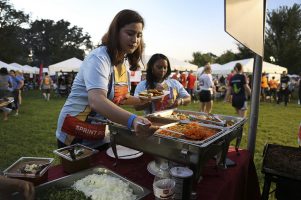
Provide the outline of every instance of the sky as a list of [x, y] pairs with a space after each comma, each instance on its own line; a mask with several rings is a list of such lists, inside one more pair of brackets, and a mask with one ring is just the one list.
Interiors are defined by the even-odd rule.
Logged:
[[[199, 52], [204, 53], [211, 52], [218, 56], [228, 50], [232, 50], [233, 52], [237, 52], [237, 42], [224, 31], [224, 0], [127, 0], [10, 0], [10, 2], [16, 10], [21, 10], [30, 15], [32, 20], [41, 19], [50, 19], [56, 21], [63, 19], [70, 22], [72, 26], [77, 26], [83, 28], [83, 32], [87, 32], [91, 37], [91, 39], [95, 45], [99, 42], [106, 31], [115, 15], [121, 10], [126, 9], [132, 9], [140, 13], [145, 21], [145, 27], [143, 33], [144, 41], [146, 45], [145, 52], [146, 55], [151, 55], [155, 53], [162, 53], [168, 56], [184, 61], [192, 60], [193, 52]], [[291, 6], [295, 3], [301, 4], [301, 0], [267, 0], [267, 10], [278, 9], [281, 6]]]

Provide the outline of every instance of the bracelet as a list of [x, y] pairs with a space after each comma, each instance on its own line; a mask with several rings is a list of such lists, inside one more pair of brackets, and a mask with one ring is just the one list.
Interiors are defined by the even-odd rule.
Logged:
[[132, 125], [134, 120], [136, 119], [137, 115], [133, 114], [132, 113], [128, 119], [127, 124], [127, 128], [130, 129], [131, 129]]

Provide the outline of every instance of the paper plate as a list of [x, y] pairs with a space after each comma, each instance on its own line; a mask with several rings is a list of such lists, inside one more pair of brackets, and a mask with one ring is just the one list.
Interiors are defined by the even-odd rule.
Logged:
[[[159, 96], [154, 96], [150, 98], [154, 100], [156, 99], [160, 99], [169, 94], [170, 94], [170, 91], [164, 91], [163, 90], [164, 94]], [[139, 96], [139, 98], [143, 99], [147, 99], [150, 97], [143, 96]]]
[[[132, 149], [119, 145], [116, 146], [118, 157], [120, 159], [132, 159], [137, 158], [143, 155], [143, 152], [142, 152]], [[113, 157], [111, 158], [115, 158], [112, 148], [110, 147], [106, 152], [108, 156]]]
[[158, 174], [159, 169], [160, 168], [156, 166], [156, 164], [155, 159], [153, 162], [152, 160], [149, 164], [148, 162], [147, 168], [148, 172], [155, 176], [156, 176], [157, 172]]

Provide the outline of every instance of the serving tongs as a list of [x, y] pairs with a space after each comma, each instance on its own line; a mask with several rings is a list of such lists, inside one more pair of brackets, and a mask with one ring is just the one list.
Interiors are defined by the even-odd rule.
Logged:
[[[117, 145], [115, 139], [115, 137], [110, 134], [110, 145], [111, 147], [116, 160], [114, 164], [113, 165], [113, 166], [117, 166], [118, 156], [117, 149]], [[111, 125], [115, 125], [117, 124], [107, 119], [101, 119], [97, 117], [88, 116], [88, 120], [91, 120], [97, 122], [101, 122], [102, 124]]]

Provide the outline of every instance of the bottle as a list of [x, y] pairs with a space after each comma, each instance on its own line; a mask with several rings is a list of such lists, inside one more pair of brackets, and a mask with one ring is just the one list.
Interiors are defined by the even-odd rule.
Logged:
[[153, 189], [155, 197], [156, 200], [172, 200], [173, 198], [175, 186], [175, 182], [171, 177], [169, 173], [169, 169], [168, 164], [167, 162], [162, 162], [164, 163], [161, 163], [158, 171], [154, 179], [153, 185]]

